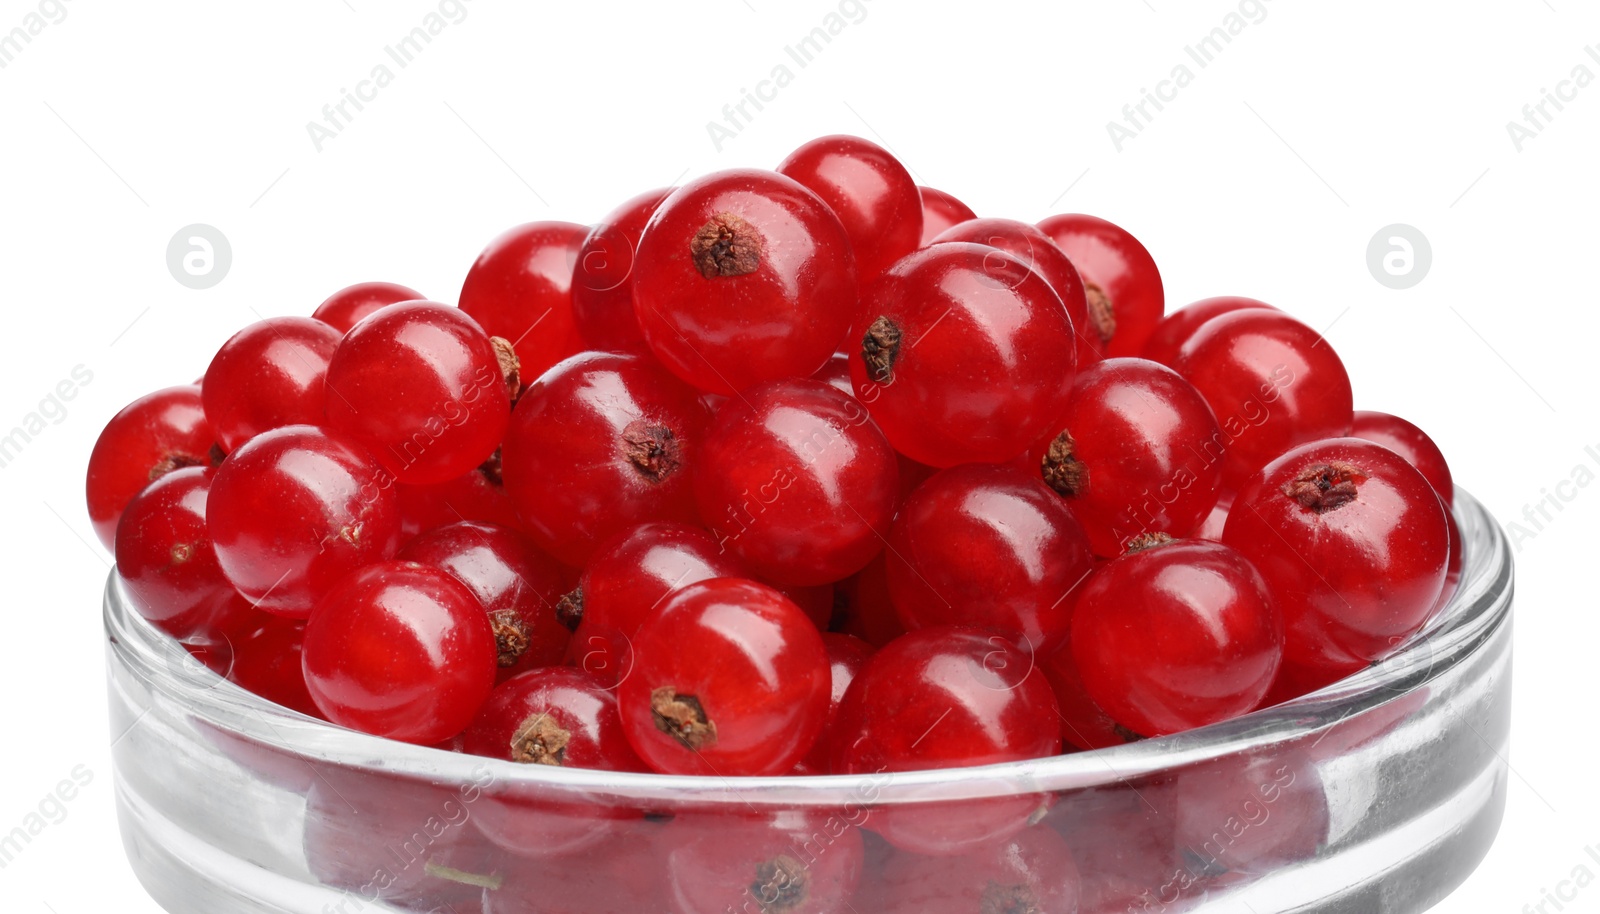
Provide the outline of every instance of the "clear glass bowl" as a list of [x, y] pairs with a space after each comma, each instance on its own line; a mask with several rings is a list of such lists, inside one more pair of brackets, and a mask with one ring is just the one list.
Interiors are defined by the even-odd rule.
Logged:
[[[855, 777], [721, 779], [622, 774], [500, 762], [396, 743], [337, 728], [269, 704], [215, 676], [129, 610], [115, 574], [104, 599], [115, 785], [124, 844], [135, 872], [152, 896], [173, 914], [349, 914], [372, 910], [510, 914], [907, 912], [1102, 914], [1133, 912], [1413, 912], [1425, 910], [1458, 885], [1486, 854], [1501, 821], [1506, 788], [1511, 656], [1512, 561], [1500, 528], [1478, 502], [1458, 491], [1456, 512], [1466, 549], [1460, 590], [1446, 610], [1396, 656], [1316, 694], [1223, 724], [1107, 750], [980, 768]], [[881, 833], [904, 845], [971, 848], [965, 854], [934, 861], [891, 848]]]

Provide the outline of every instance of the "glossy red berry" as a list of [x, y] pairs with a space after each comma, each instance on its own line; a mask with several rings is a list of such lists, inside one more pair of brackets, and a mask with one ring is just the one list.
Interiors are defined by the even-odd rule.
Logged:
[[671, 188], [647, 191], [625, 201], [589, 230], [579, 251], [572, 284], [572, 308], [574, 322], [579, 335], [589, 349], [638, 352], [648, 351], [634, 311], [631, 277], [635, 266], [635, 257], [645, 226], [659, 205], [672, 192]]
[[644, 356], [586, 352], [561, 363], [529, 387], [517, 404], [502, 449], [502, 471], [506, 489], [527, 531], [543, 549], [570, 566], [582, 567], [603, 539], [642, 523], [660, 521], [691, 523], [696, 520], [692, 484], [692, 468], [709, 415], [695, 392]]
[[634, 670], [619, 686], [619, 704], [630, 743], [651, 768], [664, 773], [729, 776], [782, 774], [790, 771], [811, 747], [821, 731], [830, 698], [829, 662], [820, 634], [799, 608], [772, 588], [745, 579], [721, 578], [694, 584], [677, 591], [634, 639]]
[[849, 349], [852, 378], [857, 394], [897, 450], [919, 463], [942, 467], [968, 462], [1009, 460], [1055, 425], [1065, 409], [1076, 368], [1074, 330], [1057, 294], [1040, 275], [1015, 256], [981, 245], [954, 242], [921, 249], [896, 264], [869, 291]]
[[504, 433], [510, 413], [510, 397], [496, 345], [471, 318], [459, 310], [429, 301], [394, 304], [370, 315], [343, 337], [328, 367], [326, 410], [328, 427], [366, 448], [400, 482], [413, 485], [445, 482], [478, 467], [493, 454]]
[[558, 618], [557, 608], [565, 583], [565, 571], [521, 533], [505, 527], [475, 522], [461, 522], [432, 530], [411, 541], [396, 558], [444, 570], [471, 590], [487, 613], [496, 641], [497, 663], [503, 673], [557, 664], [564, 655], [571, 630]]
[[227, 678], [241, 687], [266, 700], [306, 715], [319, 718], [323, 716], [311, 697], [306, 684], [302, 663], [303, 638], [306, 625], [304, 621], [262, 614], [253, 625], [248, 626], [230, 639], [234, 658]]
[[886, 914], [969, 914], [973, 912], [1079, 912], [1080, 874], [1072, 852], [1059, 834], [1048, 827], [1026, 828], [1012, 836], [955, 857], [902, 853], [892, 856], [872, 890], [880, 902], [873, 910]]
[[96, 534], [107, 549], [114, 549], [117, 522], [129, 501], [155, 479], [179, 467], [210, 465], [216, 437], [204, 413], [201, 390], [198, 386], [170, 387], [141, 397], [118, 412], [104, 427], [90, 455], [86, 480], [86, 506]]
[[1224, 529], [1223, 542], [1244, 554], [1261, 573], [1287, 621], [1286, 664], [1351, 672], [1390, 653], [1424, 624], [1434, 609], [1445, 581], [1450, 536], [1442, 502], [1422, 474], [1394, 452], [1366, 440], [1344, 438], [1313, 442], [1293, 449], [1267, 465], [1238, 495]]
[[787, 176], [756, 170], [729, 170], [708, 175], [679, 188], [660, 205], [643, 231], [633, 272], [633, 299], [640, 327], [650, 348], [670, 371], [702, 390], [726, 395], [761, 382], [812, 374], [838, 348], [857, 312], [857, 272], [844, 226], [820, 198]]
[[[833, 720], [849, 686], [875, 651], [874, 647], [857, 637], [844, 633], [825, 632], [822, 636], [830, 667], [830, 703], [826, 719]], [[829, 773], [833, 750], [830, 729], [826, 727], [810, 750], [791, 773], [797, 775], [824, 775]]]
[[584, 623], [608, 627], [630, 639], [662, 610], [668, 597], [678, 589], [713, 578], [745, 576], [745, 568], [719, 545], [716, 538], [701, 528], [676, 523], [646, 523], [619, 533], [600, 546], [584, 568], [577, 591], [565, 598], [564, 612], [577, 615]]
[[367, 454], [313, 426], [288, 426], [259, 435], [232, 453], [215, 474], [207, 504], [207, 521], [221, 568], [236, 589], [264, 610], [304, 619], [316, 601], [351, 570], [391, 557], [399, 547], [399, 516], [392, 480]]
[[903, 507], [892, 528], [887, 559], [889, 590], [902, 622], [910, 629], [954, 624], [971, 625], [1004, 631], [1028, 648], [1047, 652], [1066, 637], [1070, 625], [1072, 593], [1092, 568], [1092, 555], [1081, 527], [1062, 499], [1037, 479], [1010, 465], [971, 464], [944, 470], [921, 485]]
[[668, 825], [662, 843], [671, 848], [666, 863], [667, 899], [674, 914], [703, 914], [726, 911], [795, 914], [849, 914], [857, 909], [851, 902], [861, 881], [864, 855], [861, 830], [846, 812], [832, 813], [786, 810], [774, 813], [733, 815], [704, 813], [685, 814]]
[[1128, 729], [1145, 736], [1166, 735], [1237, 717], [1255, 709], [1270, 687], [1283, 657], [1284, 621], [1257, 570], [1241, 555], [1225, 545], [1195, 540], [1176, 540], [1150, 546], [1113, 560], [1090, 577], [1076, 603], [1070, 644], [1089, 697]]
[[828, 585], [860, 570], [882, 547], [894, 510], [898, 485], [896, 455], [862, 404], [820, 381], [795, 379], [754, 387], [721, 407], [706, 434], [695, 470], [695, 491], [700, 515], [722, 544], [763, 579], [786, 585]]
[[946, 229], [967, 220], [977, 218], [975, 213], [964, 203], [952, 195], [932, 187], [918, 186], [923, 216], [922, 244], [927, 245], [935, 237]]
[[1420, 471], [1433, 487], [1448, 508], [1453, 506], [1454, 486], [1450, 468], [1440, 448], [1422, 429], [1400, 417], [1376, 411], [1355, 411], [1350, 436], [1378, 443], [1400, 455]]
[[445, 571], [410, 562], [390, 561], [367, 565], [344, 580], [317, 605], [306, 628], [303, 643], [303, 668], [310, 695], [329, 720], [342, 726], [401, 741], [431, 745], [457, 735], [468, 725], [495, 685], [496, 640], [482, 605], [469, 589]]
[[1027, 650], [999, 634], [973, 627], [941, 626], [910, 632], [876, 652], [856, 676], [844, 698], [833, 723], [834, 772], [851, 774], [974, 766], [1050, 756], [1060, 751], [1055, 700]]
[[524, 672], [498, 685], [462, 735], [462, 751], [477, 755], [528, 764], [624, 771], [646, 771], [624, 735], [614, 693], [590, 673], [569, 667], [552, 667]]
[[[854, 679], [837, 712], [831, 728], [834, 773], [858, 775], [985, 765], [1053, 756], [1061, 749], [1055, 700], [1031, 653], [992, 631], [961, 627], [937, 627], [911, 632], [876, 652]], [[915, 852], [945, 855], [967, 852], [1022, 830], [1046, 803], [1042, 796], [1023, 794], [999, 798], [876, 810], [870, 827], [897, 847]]]
[[488, 333], [512, 342], [525, 380], [536, 378], [552, 365], [584, 349], [573, 318], [573, 280], [579, 252], [589, 231], [586, 226], [561, 221], [525, 223], [501, 234], [484, 249], [465, 276], [458, 305]]
[[1217, 316], [1242, 310], [1279, 310], [1272, 306], [1252, 298], [1233, 296], [1223, 296], [1200, 300], [1164, 316], [1139, 353], [1140, 357], [1175, 368], [1178, 355], [1184, 345], [1204, 323]]
[[1204, 396], [1217, 419], [1226, 445], [1223, 462], [1224, 485], [1237, 489], [1265, 464], [1299, 443], [1348, 434], [1352, 421], [1352, 393], [1345, 367], [1328, 342], [1314, 330], [1282, 312], [1246, 308], [1217, 316], [1201, 325], [1180, 350], [1175, 368]]
[[1040, 657], [1040, 666], [1056, 698], [1061, 722], [1061, 737], [1067, 750], [1091, 750], [1126, 744], [1144, 738], [1111, 718], [1109, 714], [1089, 697], [1073, 654], [1072, 646], [1069, 641], [1051, 653]]
[[887, 566], [888, 552], [882, 552], [861, 571], [835, 586], [835, 604], [830, 629], [857, 637], [876, 648], [884, 646], [907, 631], [895, 608], [890, 593]]
[[1169, 368], [1145, 360], [1117, 358], [1099, 362], [1080, 372], [1059, 428], [1032, 446], [1022, 458], [1022, 465], [1065, 498], [1084, 530], [1096, 555], [1118, 557], [1128, 539], [1147, 533], [1165, 533], [1179, 538], [1193, 533], [1208, 515], [1219, 495], [1225, 448], [1214, 415], [1199, 391]]
[[1104, 351], [1109, 357], [1137, 356], [1163, 315], [1165, 304], [1163, 284], [1155, 262], [1145, 247], [1127, 231], [1106, 220], [1083, 214], [1063, 214], [1047, 218], [1037, 225], [1073, 262], [1088, 287], [1090, 310], [1100, 328], [1110, 327], [1110, 337]]
[[219, 350], [208, 367], [202, 387], [202, 397], [207, 418], [224, 450], [231, 451], [261, 432], [287, 425], [321, 423], [324, 412], [324, 384], [330, 359], [341, 338], [340, 332], [322, 321], [299, 317], [274, 317], [254, 323], [233, 336]]
[[219, 566], [206, 523], [206, 503], [214, 471], [208, 467], [190, 467], [170, 472], [149, 485], [129, 503], [118, 526], [115, 547], [117, 566], [133, 608], [153, 624], [179, 639], [208, 627], [221, 602], [235, 593]]
[[518, 519], [509, 497], [500, 481], [498, 459], [492, 458], [485, 465], [446, 482], [427, 485], [397, 485], [396, 490], [401, 519], [401, 542], [406, 542], [422, 533], [465, 520], [514, 527], [518, 525]]
[[[463, 752], [522, 764], [635, 772], [648, 770], [625, 739], [614, 691], [595, 675], [567, 666], [526, 671], [498, 685], [460, 739]], [[612, 836], [625, 812], [601, 804], [557, 800], [536, 784], [498, 791], [474, 810], [476, 827], [497, 846], [524, 858], [539, 859], [578, 852]]]
[[1077, 364], [1081, 370], [1102, 357], [1105, 339], [1088, 310], [1085, 286], [1073, 264], [1048, 237], [1035, 227], [1019, 221], [996, 218], [975, 218], [951, 227], [934, 238], [931, 243], [966, 242], [987, 245], [1014, 255], [1043, 277], [1060, 298], [1074, 329]]
[[400, 302], [425, 300], [426, 296], [409, 287], [387, 282], [364, 282], [345, 287], [327, 298], [312, 314], [312, 318], [329, 325], [341, 333], [347, 332], [357, 323], [372, 313], [388, 305]]
[[832, 209], [843, 225], [855, 257], [860, 282], [867, 283], [922, 244], [922, 200], [914, 180], [893, 155], [879, 145], [854, 136], [836, 135], [817, 138], [797, 148], [775, 170], [812, 190]]

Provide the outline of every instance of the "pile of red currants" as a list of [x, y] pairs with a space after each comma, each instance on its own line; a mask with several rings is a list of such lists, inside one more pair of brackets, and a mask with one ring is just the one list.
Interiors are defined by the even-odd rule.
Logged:
[[[308, 317], [266, 318], [224, 343], [200, 382], [147, 394], [111, 419], [89, 460], [87, 507], [138, 611], [241, 686], [282, 705], [372, 735], [524, 763], [699, 775], [861, 774], [990, 764], [1108, 746], [1221, 722], [1328, 685], [1395, 651], [1451, 597], [1461, 558], [1448, 465], [1427, 435], [1394, 415], [1353, 411], [1349, 377], [1327, 340], [1284, 312], [1251, 298], [1210, 298], [1167, 315], [1155, 260], [1129, 232], [1091, 215], [1057, 215], [1035, 225], [987, 217], [914, 180], [884, 148], [842, 135], [807, 142], [772, 171], [732, 169], [630, 199], [595, 226], [530, 222], [495, 239], [468, 272], [456, 308], [392, 283], [363, 283], [337, 292]], [[939, 853], [938, 829], [909, 816], [873, 829], [896, 846]], [[984, 813], [1008, 822], [1029, 816], [995, 802]]]

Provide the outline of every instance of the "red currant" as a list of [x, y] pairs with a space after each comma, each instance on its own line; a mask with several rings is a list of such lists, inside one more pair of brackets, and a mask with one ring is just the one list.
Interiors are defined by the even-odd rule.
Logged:
[[1150, 546], [1113, 560], [1090, 577], [1076, 603], [1070, 641], [1088, 696], [1128, 729], [1146, 736], [1166, 735], [1237, 717], [1255, 709], [1270, 687], [1283, 657], [1284, 622], [1259, 573], [1244, 557], [1225, 545], [1194, 540], [1175, 540]]
[[371, 564], [352, 574], [317, 604], [303, 636], [303, 668], [310, 695], [328, 719], [343, 726], [401, 741], [430, 745], [452, 738], [468, 725], [493, 688], [496, 663], [496, 640], [483, 607], [472, 591], [445, 571], [411, 562], [390, 561]]
[[1056, 697], [1061, 720], [1061, 736], [1068, 749], [1091, 750], [1120, 745], [1139, 740], [1141, 736], [1118, 723], [1089, 697], [1073, 654], [1072, 646], [1069, 641], [1053, 652], [1041, 658], [1040, 666]]
[[630, 742], [650, 767], [665, 773], [726, 776], [783, 774], [791, 770], [811, 747], [821, 731], [829, 701], [829, 662], [820, 634], [799, 608], [773, 589], [746, 579], [721, 578], [690, 585], [676, 592], [636, 636], [634, 670], [619, 686], [619, 703]]
[[1073, 264], [1050, 239], [1035, 227], [1015, 220], [992, 218], [974, 218], [949, 228], [933, 239], [931, 243], [966, 242], [988, 245], [1016, 256], [1044, 278], [1060, 298], [1074, 329], [1077, 366], [1084, 368], [1101, 358], [1106, 339], [1089, 312], [1084, 284]]
[[1286, 663], [1350, 672], [1388, 654], [1426, 622], [1436, 605], [1445, 580], [1450, 542], [1446, 516], [1440, 499], [1419, 471], [1394, 452], [1365, 440], [1344, 438], [1313, 442], [1293, 449], [1267, 465], [1238, 495], [1224, 529], [1223, 542], [1243, 553], [1260, 571], [1287, 622]]
[[630, 638], [660, 611], [668, 596], [683, 587], [714, 578], [744, 576], [744, 568], [721, 548], [714, 536], [697, 527], [670, 523], [646, 523], [622, 532], [602, 544], [585, 566], [576, 592], [565, 597], [566, 613], [583, 621], [611, 628]]
[[488, 615], [496, 641], [498, 665], [504, 674], [561, 662], [571, 632], [557, 616], [557, 605], [565, 585], [565, 571], [523, 535], [509, 528], [484, 523], [461, 522], [435, 529], [410, 542], [396, 557], [444, 570], [472, 591]]
[[1130, 538], [1147, 533], [1164, 533], [1180, 537], [1189, 535], [1203, 522], [1219, 496], [1224, 448], [1213, 412], [1198, 390], [1170, 369], [1146, 360], [1117, 358], [1095, 364], [1079, 373], [1060, 428], [1037, 443], [1022, 457], [1022, 465], [1036, 474], [1067, 501], [1098, 556], [1116, 557]]
[[[464, 752], [524, 764], [639, 772], [647, 770], [624, 736], [614, 692], [595, 676], [579, 669], [556, 667], [526, 671], [498, 685], [461, 737]], [[621, 814], [600, 804], [552, 800], [543, 789], [522, 790], [516, 788], [489, 796], [477, 811], [476, 825], [494, 844], [522, 857], [539, 858], [571, 853], [590, 847], [611, 835]]]
[[1149, 911], [1170, 914], [1192, 909], [1206, 897], [1202, 885], [1205, 875], [1199, 866], [1182, 857], [1174, 841], [1175, 795], [1169, 774], [1156, 779], [1125, 780], [1114, 787], [1085, 790], [1062, 796], [1047, 819], [1067, 843], [1080, 872], [1079, 911], [1083, 914], [1124, 914]]
[[1343, 362], [1320, 334], [1284, 313], [1260, 309], [1243, 309], [1217, 316], [1201, 325], [1180, 350], [1175, 368], [1201, 392], [1213, 411], [1224, 436], [1223, 480], [1226, 486], [1237, 489], [1260, 467], [1300, 443], [1348, 434], [1352, 421], [1352, 392]]
[[928, 186], [918, 186], [923, 218], [922, 238], [921, 243], [925, 246], [944, 230], [967, 220], [977, 218], [975, 213], [964, 203], [949, 193]]
[[1293, 865], [1314, 858], [1327, 840], [1329, 824], [1329, 803], [1315, 765], [1303, 753], [1275, 748], [1267, 752], [1226, 757], [1179, 773], [1176, 785], [1176, 842], [1181, 849], [1222, 884], [1278, 873]]
[[631, 675], [634, 662], [632, 639], [616, 628], [589, 620], [583, 620], [569, 641], [566, 654], [563, 661], [565, 665], [578, 668], [594, 676], [608, 688], [614, 690]]
[[574, 668], [552, 667], [524, 672], [499, 685], [463, 734], [463, 750], [472, 754], [524, 763], [621, 771], [646, 771], [624, 735], [614, 693], [590, 673]]
[[510, 408], [506, 373], [501, 366], [499, 349], [472, 319], [459, 310], [428, 301], [394, 304], [370, 315], [343, 337], [328, 367], [326, 411], [329, 428], [365, 446], [377, 460], [403, 484], [443, 483], [478, 467], [493, 454], [506, 429]]
[[836, 585], [835, 596], [835, 608], [831, 628], [857, 637], [876, 648], [884, 646], [905, 633], [906, 629], [894, 607], [890, 593], [887, 565], [888, 552], [882, 552], [861, 571]]
[[349, 572], [364, 565], [391, 557], [399, 547], [399, 516], [391, 478], [364, 453], [312, 426], [289, 426], [261, 434], [232, 453], [216, 473], [207, 502], [207, 521], [221, 569], [236, 589], [265, 610], [304, 619], [315, 602]]
[[1163, 285], [1156, 263], [1144, 246], [1126, 230], [1106, 220], [1083, 214], [1063, 214], [1047, 218], [1037, 225], [1074, 263], [1088, 288], [1089, 308], [1102, 332], [1110, 331], [1105, 350], [1107, 357], [1137, 356], [1160, 320], [1165, 308]]
[[815, 138], [794, 151], [775, 169], [816, 193], [841, 220], [854, 253], [860, 282], [867, 283], [921, 244], [922, 203], [918, 188], [907, 170], [887, 150], [869, 141], [845, 134]]
[[590, 349], [645, 352], [647, 348], [634, 311], [631, 276], [635, 266], [635, 255], [645, 226], [659, 205], [673, 190], [668, 188], [648, 191], [626, 200], [589, 231], [579, 251], [572, 286], [572, 308], [574, 322], [580, 337]]
[[1077, 520], [1063, 501], [1039, 481], [1013, 466], [973, 463], [942, 471], [920, 486], [903, 507], [889, 535], [888, 586], [901, 620], [909, 629], [960, 623], [1001, 630], [1031, 649], [1049, 651], [1067, 636], [1071, 615], [1071, 593], [1093, 567], [1089, 545]]
[[206, 415], [224, 450], [231, 451], [258, 434], [284, 425], [321, 423], [324, 412], [324, 384], [330, 359], [341, 338], [340, 332], [322, 321], [299, 317], [275, 317], [256, 322], [233, 336], [221, 347], [207, 369], [201, 393]]
[[345, 894], [339, 904], [359, 898], [358, 903], [376, 908], [376, 902], [410, 911], [468, 911], [482, 897], [484, 884], [499, 881], [491, 868], [492, 850], [478, 834], [471, 821], [482, 795], [482, 786], [474, 783], [456, 791], [426, 783], [320, 766], [306, 802], [302, 850], [313, 878]]
[[233, 588], [221, 571], [206, 525], [206, 503], [214, 471], [208, 467], [191, 467], [173, 471], [156, 480], [130, 501], [117, 530], [115, 554], [118, 568], [134, 609], [159, 628], [181, 639], [208, 627], [221, 603], [234, 595]]
[[107, 549], [114, 549], [117, 522], [129, 501], [159, 476], [181, 467], [209, 465], [216, 437], [204, 413], [199, 386], [180, 386], [160, 390], [137, 399], [117, 413], [102, 430], [89, 459], [86, 483], [87, 509], [96, 534]]
[[677, 914], [704, 914], [727, 911], [769, 914], [849, 914], [856, 909], [850, 904], [862, 876], [863, 854], [861, 831], [842, 813], [785, 811], [764, 815], [727, 816], [702, 813], [683, 815], [669, 825], [663, 840], [671, 849], [666, 864], [670, 908]]
[[1184, 345], [1204, 323], [1217, 316], [1241, 310], [1279, 310], [1272, 306], [1251, 298], [1232, 296], [1223, 296], [1200, 300], [1164, 316], [1139, 353], [1141, 357], [1174, 368], [1178, 355]]
[[1402, 418], [1386, 413], [1371, 411], [1355, 411], [1350, 436], [1377, 443], [1400, 455], [1420, 471], [1433, 487], [1448, 508], [1453, 506], [1454, 488], [1451, 472], [1443, 454], [1437, 445], [1422, 429]]
[[396, 489], [401, 521], [401, 541], [408, 541], [421, 533], [464, 520], [514, 527], [518, 524], [516, 513], [500, 479], [498, 458], [492, 458], [489, 462], [454, 479], [429, 485], [397, 485]]
[[[876, 652], [856, 676], [839, 707], [832, 726], [833, 768], [835, 774], [861, 774], [976, 766], [1052, 756], [1061, 750], [1056, 702], [1029, 652], [993, 632], [975, 628], [935, 627], [909, 633]], [[1020, 831], [1045, 803], [1040, 796], [1020, 795], [973, 802], [934, 803], [876, 810], [870, 826], [896, 847], [914, 852], [946, 855], [967, 852]]]
[[1076, 368], [1074, 330], [1057, 294], [1042, 277], [1013, 255], [980, 244], [950, 243], [923, 248], [895, 264], [868, 292], [861, 326], [850, 350], [852, 380], [858, 395], [896, 449], [917, 462], [940, 468], [966, 462], [1009, 460], [1055, 425], [1064, 411]]
[[573, 318], [573, 282], [579, 252], [590, 229], [567, 221], [530, 222], [510, 229], [492, 241], [479, 256], [465, 277], [459, 299], [460, 308], [490, 334], [511, 341], [521, 366], [522, 378], [534, 379], [550, 367], [584, 348]]
[[986, 629], [940, 625], [911, 632], [877, 651], [857, 674], [833, 719], [833, 771], [853, 774], [978, 766], [1055, 755], [1060, 749], [1055, 699], [1026, 649]]
[[862, 404], [819, 381], [796, 379], [755, 387], [721, 407], [705, 436], [695, 471], [695, 490], [701, 518], [719, 535], [721, 543], [764, 579], [787, 585], [827, 585], [858, 571], [880, 551], [894, 511], [898, 483], [895, 453]]
[[857, 271], [844, 226], [820, 198], [787, 176], [756, 170], [731, 170], [708, 175], [679, 188], [660, 205], [643, 231], [634, 268], [632, 293], [639, 325], [649, 346], [668, 369], [700, 389], [726, 395], [761, 382], [811, 374], [821, 366], [842, 340], [857, 312]]
[[[831, 694], [827, 720], [834, 719], [848, 687], [875, 651], [873, 646], [852, 635], [827, 632], [822, 635], [830, 666]], [[829, 773], [832, 755], [831, 730], [825, 728], [818, 740], [791, 773], [797, 775], [821, 775]]]
[[603, 539], [641, 523], [657, 521], [688, 522], [696, 521], [691, 470], [709, 414], [694, 392], [642, 355], [587, 353], [566, 360], [530, 386], [518, 403], [504, 441], [501, 465], [507, 491], [526, 529], [543, 549], [570, 566], [583, 567]]
[[954, 914], [1022, 912], [1079, 912], [1080, 874], [1070, 848], [1056, 831], [1046, 827], [1033, 827], [955, 858], [904, 853], [892, 856], [872, 890], [882, 901], [874, 910], [886, 914]]
[[312, 318], [331, 326], [341, 333], [347, 332], [368, 315], [388, 305], [406, 301], [426, 300], [426, 296], [408, 287], [386, 282], [364, 282], [345, 287], [326, 299], [312, 314]]
[[306, 622], [261, 613], [256, 623], [232, 638], [233, 659], [228, 678], [241, 687], [264, 699], [306, 715], [319, 718], [323, 716], [310, 696], [302, 666], [302, 650]]

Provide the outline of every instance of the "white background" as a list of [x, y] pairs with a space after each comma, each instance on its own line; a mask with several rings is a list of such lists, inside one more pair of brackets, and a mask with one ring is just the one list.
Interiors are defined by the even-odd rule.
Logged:
[[[1203, 70], [1183, 50], [1241, 7], [1229, 0], [950, 4], [874, 0], [803, 70], [783, 50], [840, 8], [836, 1], [708, 0], [691, 5], [474, 1], [404, 70], [383, 51], [440, 6], [428, 0], [287, 0], [273, 4], [71, 2], [0, 71], [0, 433], [19, 423], [80, 364], [94, 377], [1, 472], [5, 611], [0, 618], [0, 693], [4, 698], [0, 833], [9, 832], [80, 764], [94, 781], [0, 874], [0, 908], [26, 914], [155, 913], [125, 864], [113, 816], [98, 604], [107, 564], [81, 505], [84, 462], [101, 425], [125, 402], [153, 388], [195, 379], [228, 334], [261, 315], [309, 313], [328, 292], [355, 280], [392, 279], [450, 302], [479, 247], [505, 227], [535, 218], [592, 222], [634, 192], [734, 164], [771, 167], [794, 146], [820, 133], [855, 132], [891, 147], [922, 182], [954, 192], [981, 213], [1035, 220], [1059, 210], [1097, 213], [1131, 228], [1158, 258], [1172, 305], [1223, 292], [1265, 298], [1322, 329], [1351, 368], [1359, 406], [1399, 412], [1426, 427], [1450, 455], [1457, 479], [1509, 523], [1600, 453], [1594, 393], [1600, 84], [1586, 88], [1518, 151], [1505, 126], [1581, 64], [1600, 76], [1584, 42], [1600, 42], [1600, 12], [1575, 0], [1497, 0], [1475, 4], [1275, 1]], [[1562, 512], [1519, 543], [1518, 656], [1510, 809], [1491, 857], [1440, 913], [1532, 910], [1600, 844], [1600, 798], [1594, 790], [1594, 527], [1600, 492], [1564, 484]], [[179, 227], [213, 224], [232, 242], [232, 270], [214, 289], [191, 291], [168, 275], [164, 250]], [[1364, 251], [1380, 226], [1413, 224], [1432, 241], [1432, 270], [1417, 287], [1394, 292], [1369, 275]], [[386, 61], [396, 78], [319, 153], [305, 125]], [[1182, 62], [1195, 79], [1119, 152], [1105, 125]], [[705, 125], [783, 63], [795, 79], [718, 150]], [[0, 33], [23, 23], [38, 1], [3, 0]], [[1576, 910], [1600, 910], [1599, 884], [1582, 890]]]

